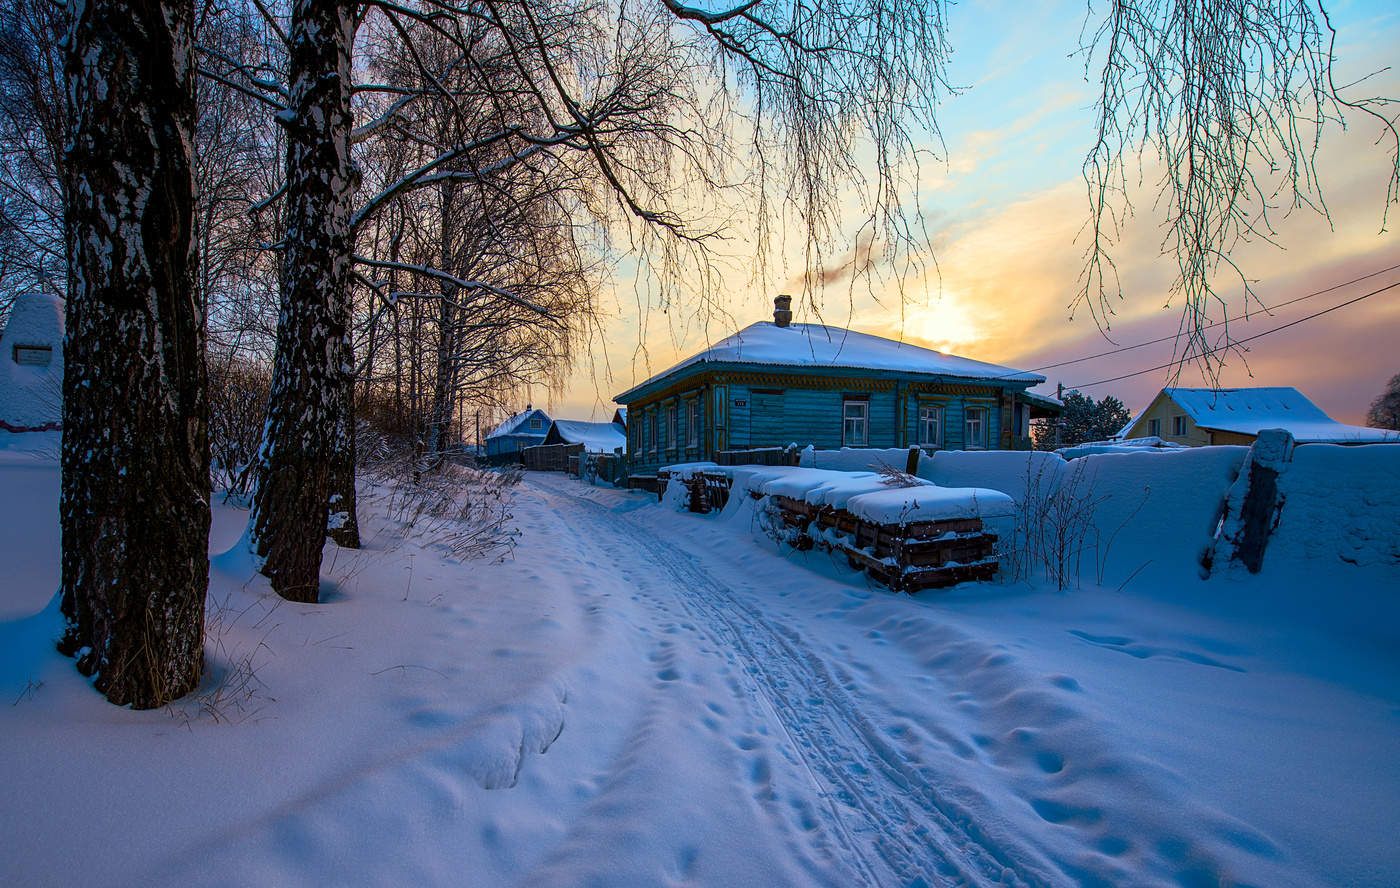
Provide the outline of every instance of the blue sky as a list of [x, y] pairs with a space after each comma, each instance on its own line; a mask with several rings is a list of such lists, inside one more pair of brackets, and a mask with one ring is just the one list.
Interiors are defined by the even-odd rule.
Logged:
[[[961, 90], [940, 103], [941, 146], [929, 139], [940, 160], [923, 159], [915, 204], [924, 214], [940, 276], [904, 281], [904, 306], [889, 287], [869, 295], [840, 289], [822, 299], [826, 321], [1017, 367], [1036, 367], [1170, 334], [1180, 318], [1180, 303], [1168, 304], [1174, 263], [1161, 255], [1150, 193], [1138, 198], [1137, 213], [1117, 249], [1125, 293], [1105, 334], [1083, 310], [1071, 312], [1082, 256], [1076, 237], [1087, 213], [1080, 165], [1093, 137], [1095, 84], [1085, 79], [1085, 60], [1075, 53], [1084, 23], [1084, 2], [1057, 3], [977, 2], [951, 6], [949, 80]], [[1277, 225], [1279, 247], [1246, 243], [1231, 254], [1248, 272], [1263, 303], [1273, 305], [1400, 262], [1400, 238], [1381, 230], [1387, 157], [1373, 144], [1379, 129], [1355, 114], [1346, 133], [1335, 133], [1323, 146], [1319, 163], [1332, 220], [1297, 212]], [[1221, 373], [1224, 385], [1295, 385], [1338, 419], [1358, 423], [1385, 381], [1400, 370], [1400, 350], [1391, 345], [1400, 326], [1399, 288], [1251, 343], [1249, 353], [1230, 357]], [[636, 301], [624, 261], [606, 303], [609, 334], [594, 345], [591, 369], [581, 369], [553, 405], [559, 415], [583, 418], [611, 413], [611, 396], [741, 325], [770, 317], [772, 295], [792, 288], [792, 269], [773, 267], [756, 276], [740, 255], [725, 283], [730, 320], [706, 325], [675, 312], [660, 321]], [[1338, 33], [1336, 79], [1343, 84], [1400, 59], [1400, 13], [1391, 2], [1332, 2], [1327, 7]], [[1089, 382], [1166, 363], [1172, 357], [1171, 343], [1044, 372], [1050, 384]], [[1231, 326], [1236, 336], [1250, 336], [1366, 292], [1354, 286]], [[1135, 410], [1173, 376], [1163, 370], [1085, 390], [1097, 397], [1113, 393]], [[1388, 70], [1367, 83], [1367, 94], [1400, 95], [1400, 75]], [[1186, 367], [1178, 381], [1185, 386], [1202, 383], [1196, 368]], [[1400, 271], [1364, 282], [1371, 289], [1400, 280]], [[1243, 311], [1236, 286], [1230, 315]]]

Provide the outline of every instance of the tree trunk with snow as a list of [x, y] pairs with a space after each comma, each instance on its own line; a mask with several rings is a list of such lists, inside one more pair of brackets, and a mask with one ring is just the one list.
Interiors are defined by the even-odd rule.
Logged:
[[[331, 458], [328, 505], [329, 511], [326, 533], [339, 547], [358, 549], [361, 545], [357, 516], [357, 501], [355, 487], [356, 446], [353, 375], [349, 375], [336, 393], [340, 401]], [[352, 359], [347, 341], [341, 363], [348, 366]]]
[[71, 235], [64, 387], [61, 514], [62, 544], [62, 609], [68, 626], [59, 646], [113, 703], [144, 709], [160, 706], [196, 688], [203, 670], [203, 620], [208, 578], [209, 464], [203, 318], [193, 290], [191, 235], [193, 188], [190, 148], [194, 124], [193, 5], [189, 2], [70, 2], [65, 64], [70, 114], [66, 167], [69, 178], [68, 224]]
[[317, 602], [322, 548], [326, 534], [333, 460], [344, 448], [335, 441], [349, 426], [340, 422], [344, 389], [350, 385], [348, 330], [348, 288], [353, 237], [350, 208], [358, 175], [350, 159], [351, 111], [350, 56], [355, 32], [354, 5], [340, 0], [295, 0], [289, 36], [290, 109], [278, 117], [287, 130], [286, 231], [281, 278], [281, 302], [273, 381], [251, 520], [251, 543], [274, 589], [287, 600]]

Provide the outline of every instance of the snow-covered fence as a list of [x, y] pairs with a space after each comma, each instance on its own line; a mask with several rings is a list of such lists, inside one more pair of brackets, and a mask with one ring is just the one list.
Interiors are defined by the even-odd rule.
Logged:
[[901, 470], [907, 466], [909, 458], [909, 448], [842, 448], [838, 450], [818, 450], [809, 446], [801, 451], [798, 466], [809, 468], [843, 471], [878, 471], [882, 466]]
[[1238, 473], [1248, 447], [1211, 447], [1162, 452], [1121, 452], [1094, 454], [1069, 461], [1052, 452], [940, 451], [919, 460], [918, 476], [942, 486], [990, 488], [1007, 494], [1017, 503], [1018, 527], [1006, 546], [1013, 575], [1026, 575], [1039, 564], [1050, 580], [1066, 588], [1084, 577], [1100, 583], [1122, 584], [1140, 573], [1164, 576], [1197, 575], [1212, 544], [1229, 486]]

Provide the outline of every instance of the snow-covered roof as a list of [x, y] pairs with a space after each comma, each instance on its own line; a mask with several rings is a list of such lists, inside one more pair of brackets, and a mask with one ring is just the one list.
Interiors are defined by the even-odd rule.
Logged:
[[[511, 434], [532, 434], [541, 436], [546, 435], [550, 419], [540, 408], [533, 408], [514, 414], [506, 419], [484, 437], [488, 439]], [[540, 430], [530, 430], [522, 428], [526, 420], [537, 415], [542, 419]]]
[[35, 292], [18, 296], [0, 339], [0, 429], [18, 431], [56, 429], [61, 420], [62, 402], [64, 315], [64, 300], [56, 294]]
[[618, 448], [624, 448], [626, 444], [626, 434], [621, 425], [610, 422], [599, 422], [564, 420], [555, 420], [553, 424], [554, 431], [563, 442], [569, 444], [583, 444], [586, 452], [611, 453]]
[[[1334, 420], [1293, 387], [1273, 387], [1213, 389], [1168, 387], [1161, 390], [1200, 428], [1255, 436], [1263, 429], [1278, 428], [1287, 430], [1299, 443], [1331, 443], [1400, 441], [1400, 433], [1367, 427], [1347, 425]], [[1124, 436], [1137, 425], [1147, 411], [1143, 410], [1122, 430]]]
[[1044, 376], [998, 365], [952, 355], [870, 334], [817, 324], [791, 324], [782, 328], [771, 322], [757, 322], [621, 394], [614, 400], [621, 400], [650, 384], [694, 365], [704, 363], [737, 363], [817, 368], [822, 367], [899, 371], [973, 379], [1037, 384], [1046, 381]]

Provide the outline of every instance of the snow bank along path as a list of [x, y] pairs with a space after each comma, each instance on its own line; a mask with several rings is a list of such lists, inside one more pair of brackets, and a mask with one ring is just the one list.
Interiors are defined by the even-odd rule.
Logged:
[[[0, 464], [0, 495], [33, 506], [0, 515], [0, 554], [15, 567], [0, 630], [0, 665], [0, 768], [12, 802], [0, 809], [0, 883], [39, 884], [846, 885], [1397, 884], [1400, 876], [1392, 813], [1400, 808], [1395, 651], [1271, 622], [1274, 611], [1210, 611], [1201, 602], [1287, 599], [1296, 585], [1345, 584], [1357, 569], [1343, 561], [1292, 566], [1295, 576], [1200, 580], [1191, 569], [1147, 588], [1090, 585], [1070, 595], [1032, 586], [978, 585], [915, 598], [884, 592], [823, 555], [786, 553], [755, 532], [754, 501], [737, 496], [721, 515], [683, 515], [641, 494], [588, 487], [558, 475], [528, 475], [513, 510], [524, 535], [515, 562], [454, 564], [428, 540], [402, 536], [367, 495], [365, 552], [328, 552], [325, 602], [309, 607], [279, 603], [236, 553], [216, 556], [212, 597], [233, 619], [210, 663], [214, 683], [240, 651], [261, 650], [256, 715], [216, 725], [193, 709], [138, 714], [106, 706], [45, 643], [43, 603], [56, 575], [57, 531], [10, 536], [53, 508], [57, 469]], [[232, 547], [245, 512], [219, 507], [213, 551]], [[1138, 460], [1107, 456], [1135, 491], [1124, 511], [1138, 510]], [[1134, 511], [1146, 539], [1182, 516]], [[1396, 574], [1383, 558], [1364, 567], [1367, 582]], [[1151, 541], [1122, 545], [1126, 569]], [[1180, 513], [1207, 518], [1201, 505], [1181, 499]], [[1190, 473], [1221, 469], [1194, 456]]]

